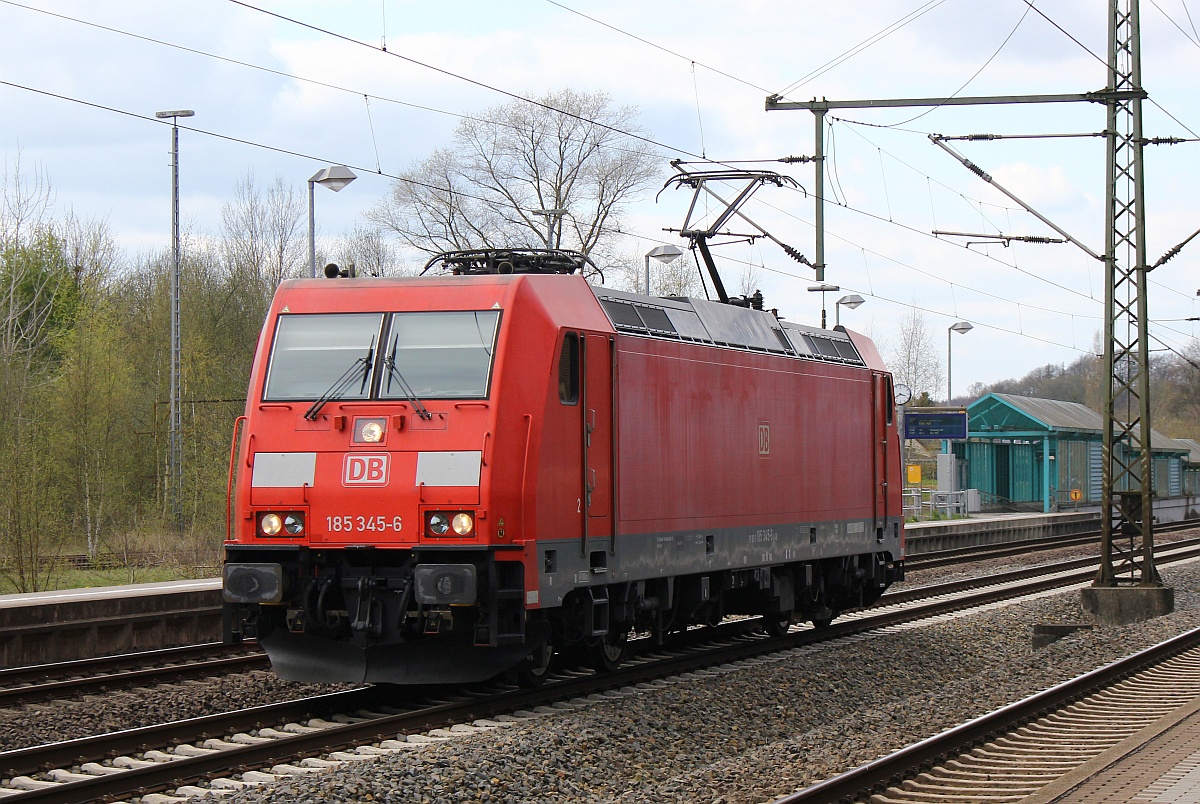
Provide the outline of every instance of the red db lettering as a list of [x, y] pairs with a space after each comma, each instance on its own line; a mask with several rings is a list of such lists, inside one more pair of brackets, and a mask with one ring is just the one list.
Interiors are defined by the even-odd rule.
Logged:
[[347, 454], [344, 460], [342, 480], [344, 485], [349, 486], [365, 485], [378, 486], [386, 485], [388, 480], [390, 456], [386, 454]]

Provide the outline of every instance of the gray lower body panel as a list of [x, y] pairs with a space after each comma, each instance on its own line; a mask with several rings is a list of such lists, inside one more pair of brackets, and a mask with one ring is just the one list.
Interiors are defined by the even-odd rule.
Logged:
[[877, 532], [872, 519], [699, 530], [667, 533], [623, 534], [618, 536], [614, 550], [610, 537], [589, 539], [585, 547], [581, 539], [539, 541], [539, 606], [548, 608], [561, 605], [564, 597], [575, 588], [814, 561], [857, 555], [887, 553], [895, 560], [901, 559], [900, 519], [892, 518]]

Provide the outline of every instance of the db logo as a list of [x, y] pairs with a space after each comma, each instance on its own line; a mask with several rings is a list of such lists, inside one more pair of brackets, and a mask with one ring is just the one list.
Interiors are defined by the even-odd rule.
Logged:
[[347, 454], [344, 459], [342, 482], [346, 486], [366, 485], [373, 486], [384, 486], [388, 484], [389, 461], [391, 457], [387, 454]]

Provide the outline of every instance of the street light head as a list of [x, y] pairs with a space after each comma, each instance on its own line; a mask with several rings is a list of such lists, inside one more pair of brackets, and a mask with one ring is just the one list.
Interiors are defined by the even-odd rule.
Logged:
[[325, 167], [308, 180], [311, 183], [321, 184], [337, 193], [358, 177], [348, 167], [341, 165]]
[[835, 292], [840, 290], [840, 286], [822, 283], [817, 285], [811, 285], [806, 289], [811, 292]]
[[169, 118], [190, 117], [194, 116], [195, 112], [192, 110], [175, 110], [171, 111], [161, 111], [155, 113], [156, 118], [163, 119]]
[[658, 246], [650, 250], [646, 255], [646, 257], [654, 259], [665, 264], [670, 262], [683, 255], [684, 252], [679, 248], [673, 245], [667, 244]]
[[949, 328], [949, 330], [963, 334], [973, 329], [973, 327], [969, 322], [963, 321], [952, 324]]
[[865, 300], [859, 294], [850, 294], [843, 297], [837, 301], [837, 305], [845, 306], [851, 309], [855, 309], [865, 303]]

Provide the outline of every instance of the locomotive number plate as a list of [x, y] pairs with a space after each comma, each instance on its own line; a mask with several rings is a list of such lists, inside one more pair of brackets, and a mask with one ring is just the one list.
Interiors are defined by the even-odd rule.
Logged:
[[326, 516], [326, 522], [327, 530], [331, 532], [400, 532], [402, 528], [402, 519], [399, 515], [390, 518], [383, 515], [369, 516], [341, 515], [343, 516]]

